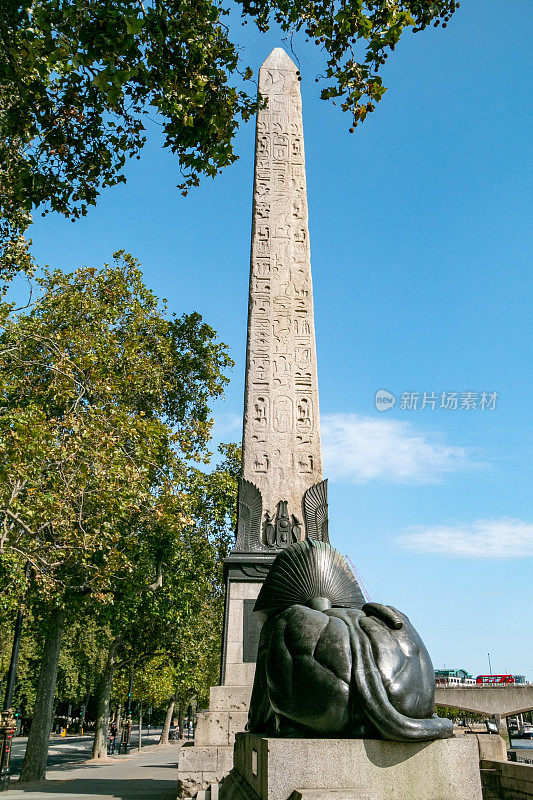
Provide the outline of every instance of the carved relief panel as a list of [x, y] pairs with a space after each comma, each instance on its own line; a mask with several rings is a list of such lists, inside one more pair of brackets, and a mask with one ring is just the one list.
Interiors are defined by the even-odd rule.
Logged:
[[278, 134], [273, 136], [272, 151], [273, 158], [278, 161], [288, 162], [289, 145], [289, 141], [288, 136], [282, 134]]
[[312, 383], [312, 379], [311, 372], [307, 370], [296, 370], [295, 377], [295, 382], [296, 388], [302, 390], [311, 389]]
[[251, 363], [253, 382], [256, 383], [264, 383], [268, 385], [270, 374], [270, 361], [266, 356], [263, 355], [259, 356], [252, 357], [252, 365]]
[[254, 292], [252, 299], [252, 307], [254, 312], [258, 314], [266, 314], [270, 313], [270, 297], [268, 293], [262, 294], [255, 294]]
[[311, 359], [311, 348], [304, 346], [299, 346], [295, 348], [295, 359], [299, 364], [303, 364], [310, 363]]
[[292, 429], [292, 402], [291, 398], [284, 396], [279, 396], [275, 398], [273, 406], [273, 429], [279, 433], [289, 433]]

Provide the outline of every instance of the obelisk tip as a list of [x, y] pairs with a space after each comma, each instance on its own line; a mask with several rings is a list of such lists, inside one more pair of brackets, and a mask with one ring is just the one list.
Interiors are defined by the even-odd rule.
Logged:
[[267, 68], [281, 70], [290, 70], [295, 72], [298, 71], [296, 66], [284, 50], [279, 47], [275, 47], [265, 61], [262, 63], [261, 69]]

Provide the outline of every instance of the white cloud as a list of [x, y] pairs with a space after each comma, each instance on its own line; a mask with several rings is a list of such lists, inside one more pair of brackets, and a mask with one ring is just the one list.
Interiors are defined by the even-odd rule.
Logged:
[[405, 548], [419, 552], [470, 558], [484, 558], [501, 559], [533, 556], [533, 524], [517, 519], [503, 518], [494, 520], [482, 519], [469, 523], [446, 526], [417, 526], [399, 538], [399, 543]]
[[446, 444], [441, 435], [417, 431], [410, 422], [348, 414], [325, 414], [321, 419], [322, 445], [326, 473], [329, 477], [359, 483], [379, 480], [400, 483], [435, 483], [445, 474], [485, 466], [473, 459], [469, 449]]
[[234, 439], [237, 434], [239, 438], [242, 434], [242, 417], [232, 413], [224, 413], [215, 415], [214, 436], [222, 439], [225, 436], [232, 436]]

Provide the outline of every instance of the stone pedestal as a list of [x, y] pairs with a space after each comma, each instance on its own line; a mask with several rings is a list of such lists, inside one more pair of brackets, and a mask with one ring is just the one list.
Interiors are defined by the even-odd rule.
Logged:
[[221, 685], [240, 687], [252, 687], [254, 678], [261, 623], [252, 611], [263, 582], [276, 554], [246, 554], [232, 552], [224, 561], [225, 593], [225, 604], [223, 638], [220, 680]]
[[178, 791], [180, 797], [190, 797], [212, 784], [216, 784], [229, 774], [233, 766], [233, 759], [235, 735], [245, 729], [251, 693], [251, 686], [236, 686], [227, 685], [211, 687], [209, 711], [199, 713], [194, 742], [187, 743], [180, 748], [178, 758]]
[[220, 800], [337, 800], [482, 800], [477, 740], [473, 736], [417, 743], [405, 743], [364, 739], [279, 739], [239, 733], [236, 738], [233, 770], [220, 787]]
[[209, 710], [198, 714], [194, 743], [187, 744], [180, 748], [178, 759], [178, 789], [180, 797], [190, 797], [223, 779], [233, 767], [233, 747], [236, 733], [244, 731], [246, 725], [255, 671], [261, 623], [252, 612], [263, 581], [274, 558], [273, 554], [232, 553], [224, 562], [225, 587], [226, 592], [220, 686], [211, 687]]

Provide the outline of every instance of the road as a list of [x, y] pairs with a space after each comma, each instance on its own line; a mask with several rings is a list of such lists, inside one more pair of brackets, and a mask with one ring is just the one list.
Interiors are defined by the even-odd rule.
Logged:
[[[12, 780], [10, 790], [1, 794], [2, 800], [87, 800], [175, 800], [177, 795], [177, 766], [178, 746], [174, 744], [161, 747], [156, 746], [160, 731], [147, 736], [143, 732], [143, 748], [141, 752], [134, 750], [139, 740], [132, 736], [133, 748], [129, 756], [112, 756], [104, 762], [88, 762], [92, 743], [92, 736], [60, 738], [56, 736], [52, 737], [49, 753], [46, 784], [24, 784], [18, 789], [16, 779]], [[20, 771], [27, 739], [16, 739], [13, 746], [12, 775], [17, 775]]]

